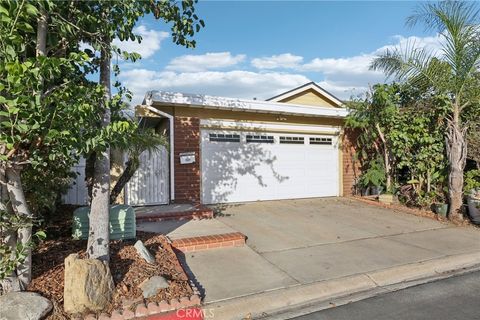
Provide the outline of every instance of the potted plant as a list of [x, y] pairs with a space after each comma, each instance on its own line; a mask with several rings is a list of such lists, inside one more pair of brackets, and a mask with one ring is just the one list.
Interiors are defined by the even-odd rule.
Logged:
[[468, 209], [470, 217], [473, 223], [478, 224], [480, 224], [480, 189], [475, 189], [477, 190], [471, 190], [471, 191], [467, 198]]
[[379, 195], [382, 191], [385, 183], [386, 177], [385, 171], [382, 161], [374, 160], [371, 161], [368, 169], [364, 171], [359, 181], [361, 186], [366, 189], [370, 189], [370, 195]]
[[464, 189], [467, 195], [467, 202], [469, 215], [473, 223], [480, 224], [480, 170], [470, 170], [465, 175], [465, 184]]
[[435, 193], [435, 200], [432, 206], [433, 210], [436, 214], [445, 218], [447, 216], [448, 210], [448, 204], [446, 198], [447, 198], [445, 192], [441, 191], [439, 191]]

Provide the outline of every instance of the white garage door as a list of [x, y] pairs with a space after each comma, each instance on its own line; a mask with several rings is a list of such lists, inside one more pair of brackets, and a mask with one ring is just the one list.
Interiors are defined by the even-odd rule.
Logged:
[[339, 196], [339, 158], [337, 136], [326, 136], [311, 134], [293, 134], [248, 132], [209, 130], [202, 130], [201, 150], [202, 158], [201, 166], [202, 178], [202, 201], [207, 204], [212, 203], [242, 202], [251, 201], [334, 196]]

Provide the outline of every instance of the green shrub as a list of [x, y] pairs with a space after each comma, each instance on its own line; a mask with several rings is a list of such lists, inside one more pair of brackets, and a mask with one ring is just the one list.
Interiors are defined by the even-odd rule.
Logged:
[[385, 167], [383, 163], [380, 159], [375, 159], [370, 162], [368, 167], [362, 174], [359, 181], [360, 185], [365, 188], [372, 186], [378, 187], [380, 186], [384, 186], [386, 181], [386, 176]]
[[465, 172], [464, 179], [464, 194], [469, 195], [472, 191], [476, 190], [480, 190], [480, 170], [471, 170], [467, 172]]

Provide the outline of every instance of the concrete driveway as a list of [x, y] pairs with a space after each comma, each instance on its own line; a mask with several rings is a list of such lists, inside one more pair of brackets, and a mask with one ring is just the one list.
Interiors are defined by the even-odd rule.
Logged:
[[229, 228], [243, 233], [248, 236], [247, 246], [240, 248], [229, 248], [186, 253], [184, 258], [187, 265], [206, 294], [205, 301], [211, 302], [243, 296], [291, 286], [302, 285], [324, 280], [334, 279], [454, 255], [472, 252], [480, 252], [480, 231], [469, 227], [456, 227], [450, 224], [369, 205], [354, 200], [342, 198], [312, 199], [259, 202], [225, 206], [216, 220]]

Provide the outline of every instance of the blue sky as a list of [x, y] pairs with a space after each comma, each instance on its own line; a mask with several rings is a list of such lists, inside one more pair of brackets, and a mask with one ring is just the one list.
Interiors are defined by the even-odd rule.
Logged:
[[141, 20], [137, 30], [145, 38], [141, 44], [121, 43], [124, 48], [141, 53], [145, 58], [134, 64], [122, 64], [121, 81], [134, 92], [134, 103], [140, 103], [147, 90], [162, 90], [236, 97], [264, 99], [313, 80], [342, 99], [362, 93], [373, 83], [384, 81], [383, 74], [367, 70], [369, 63], [374, 56], [387, 48], [402, 46], [413, 40], [419, 46], [438, 47], [438, 37], [433, 34], [426, 34], [421, 27], [413, 29], [405, 27], [405, 19], [419, 2], [409, 1], [204, 1], [200, 0], [197, 6], [198, 15], [205, 21], [206, 27], [196, 35], [197, 45], [196, 49], [186, 49], [173, 44], [169, 35], [169, 27], [162, 22], [147, 17]]

